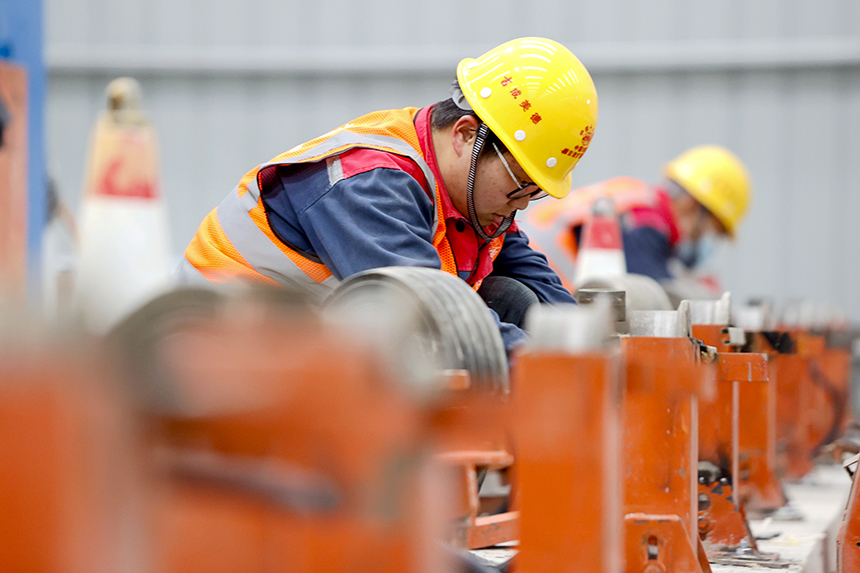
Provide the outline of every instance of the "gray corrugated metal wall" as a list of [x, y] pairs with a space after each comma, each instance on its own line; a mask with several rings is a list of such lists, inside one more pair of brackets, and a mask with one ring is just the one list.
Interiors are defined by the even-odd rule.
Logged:
[[625, 173], [655, 183], [663, 163], [692, 144], [717, 143], [733, 149], [747, 163], [757, 187], [753, 205], [738, 241], [716, 258], [726, 286], [740, 298], [768, 294], [780, 301], [800, 297], [834, 304], [860, 321], [860, 300], [853, 294], [860, 281], [860, 265], [854, 247], [860, 244], [860, 192], [860, 49], [860, 3], [850, 0], [741, 0], [698, 2], [686, 0], [596, 0], [524, 2], [509, 0], [440, 0], [436, 2], [319, 0], [45, 0], [47, 56], [51, 72], [47, 124], [49, 163], [68, 202], [78, 204], [87, 136], [108, 80], [125, 73], [141, 79], [146, 105], [161, 134], [164, 177], [176, 252], [180, 254], [200, 220], [253, 165], [371, 109], [426, 105], [446, 96], [456, 62], [518, 35], [543, 35], [566, 43], [592, 72], [600, 98], [600, 117], [594, 143], [576, 171], [576, 183], [585, 184]]

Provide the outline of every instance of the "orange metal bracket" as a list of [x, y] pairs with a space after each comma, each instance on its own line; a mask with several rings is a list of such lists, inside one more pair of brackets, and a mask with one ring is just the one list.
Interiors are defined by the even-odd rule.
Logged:
[[753, 551], [757, 550], [754, 537], [751, 532], [742, 506], [738, 504], [733, 494], [732, 486], [726, 478], [710, 483], [699, 483], [699, 533], [706, 551], [711, 561], [721, 557], [720, 553], [733, 552], [745, 544]]
[[[737, 403], [743, 415], [738, 416], [736, 433], [737, 449], [736, 456], [731, 459], [732, 484], [733, 494], [745, 512], [770, 513], [788, 503], [776, 474], [776, 458], [777, 406], [776, 398], [777, 378], [777, 368], [774, 360], [778, 353], [767, 341], [760, 332], [746, 332], [748, 343], [744, 350], [752, 350], [753, 354], [744, 354], [759, 357], [749, 359], [757, 364], [755, 368], [757, 382], [737, 385]], [[738, 351], [737, 347], [728, 344], [727, 325], [692, 325], [693, 336], [718, 349], [721, 357], [725, 353]], [[719, 452], [706, 443], [707, 430], [703, 428], [700, 440], [700, 459], [707, 460], [724, 469], [730, 469], [720, 458], [727, 459], [725, 451]], [[762, 372], [760, 362], [762, 352], [769, 357], [766, 363], [766, 372]], [[727, 394], [727, 389], [720, 388], [721, 397], [735, 399]], [[703, 404], [702, 413], [709, 409], [713, 410], [716, 406]], [[743, 364], [741, 370], [739, 380], [744, 379]], [[722, 364], [728, 365], [728, 357]]]
[[436, 460], [456, 473], [456, 484], [458, 502], [453, 510], [456, 516], [452, 542], [457, 546], [470, 549], [486, 548], [519, 539], [520, 525], [518, 511], [507, 511], [497, 514], [481, 515], [480, 487], [478, 477], [479, 470], [485, 473], [510, 467], [513, 463], [513, 457], [506, 449], [506, 439], [501, 423], [506, 411], [498, 396], [481, 396], [480, 392], [471, 390], [469, 372], [465, 370], [447, 370], [442, 373], [447, 388], [455, 392], [443, 412], [437, 417], [438, 429], [446, 449], [436, 455]]
[[48, 573], [120, 570], [130, 557], [127, 549], [140, 546], [142, 541], [139, 530], [124, 526], [131, 522], [144, 523], [140, 483], [136, 476], [137, 462], [130, 413], [105, 382], [109, 377], [105, 363], [94, 360], [79, 348], [72, 352], [53, 347], [39, 351], [15, 348], [6, 339], [0, 366], [0, 498], [0, 562], [4, 571], [36, 571]]
[[516, 488], [521, 514], [522, 529], [517, 569], [522, 571], [572, 573], [614, 573], [620, 570], [623, 542], [621, 526], [620, 443], [620, 367], [617, 353], [593, 353], [574, 355], [548, 351], [532, 351], [519, 355], [513, 374], [514, 409], [512, 413], [516, 454]]
[[693, 324], [691, 330], [693, 337], [700, 340], [705, 344], [716, 348], [718, 352], [732, 352], [736, 348], [729, 344], [727, 329], [729, 325], [715, 324]]
[[[786, 505], [788, 501], [779, 480], [786, 475], [786, 455], [795, 430], [794, 424], [799, 420], [800, 412], [799, 384], [803, 369], [803, 359], [797, 355], [794, 342], [789, 333], [752, 331], [747, 333], [748, 343], [746, 348], [752, 352], [763, 353], [768, 356], [768, 405], [765, 417], [759, 420], [766, 423], [766, 429], [759, 428], [758, 434], [767, 439], [766, 456], [754, 456], [742, 461], [740, 490], [739, 495], [747, 511], [759, 514], [768, 514]], [[755, 423], [755, 419], [748, 422]]]
[[827, 434], [822, 441], [826, 443], [831, 443], [836, 439], [842, 436], [849, 428], [852, 417], [850, 406], [850, 380], [852, 356], [850, 349], [827, 346], [821, 356], [819, 364], [822, 377], [820, 382], [825, 384], [825, 390], [830, 400], [833, 413], [832, 423]]
[[698, 362], [698, 347], [688, 338], [630, 337], [621, 340], [627, 364], [627, 384], [624, 437], [625, 455], [624, 505], [626, 546], [626, 572], [683, 571], [710, 573], [710, 567], [698, 536], [697, 515], [698, 418], [697, 409], [698, 397], [713, 381], [713, 370]]
[[777, 381], [770, 378], [771, 373], [777, 372], [765, 354], [749, 354], [758, 367], [751, 365], [750, 376], [741, 383], [738, 389], [740, 410], [738, 436], [738, 463], [735, 481], [738, 498], [748, 512], [769, 513], [789, 503], [777, 476], [776, 467], [776, 401]]
[[690, 540], [686, 522], [676, 515], [661, 515], [630, 513], [625, 516], [625, 530], [627, 538], [626, 551], [626, 573], [633, 571], [642, 571], [646, 573], [699, 572], [708, 573], [712, 570], [700, 541], [696, 545], [696, 549], [690, 548]]
[[455, 527], [453, 542], [458, 546], [470, 549], [476, 549], [490, 547], [519, 539], [520, 527], [518, 511], [509, 511], [492, 515], [479, 515], [480, 507], [478, 475], [478, 468], [487, 472], [510, 467], [513, 463], [513, 456], [505, 450], [475, 451], [459, 450], [437, 454], [436, 459], [446, 466], [455, 468], [460, 478], [458, 489], [460, 500], [457, 513], [465, 516], [460, 526]]
[[449, 509], [453, 526], [447, 537], [454, 545], [467, 549], [478, 549], [518, 540], [520, 527], [519, 512], [511, 505], [515, 502], [513, 496], [508, 501], [508, 510], [500, 514], [481, 515], [478, 473], [510, 468], [514, 462], [506, 426], [509, 406], [504, 397], [476, 389], [469, 389], [469, 383], [456, 385], [465, 389], [450, 394], [434, 417], [437, 451], [435, 459], [456, 475], [455, 505]]
[[851, 460], [845, 463], [846, 467], [854, 466], [853, 481], [846, 509], [843, 514], [841, 524], [836, 538], [837, 550], [837, 573], [853, 573], [860, 570], [860, 495], [858, 495], [858, 481], [856, 473], [857, 463], [860, 456], [856, 456]]
[[742, 545], [755, 552], [757, 548], [747, 522], [743, 507], [733, 492], [733, 487], [742, 473], [739, 468], [740, 452], [752, 452], [761, 456], [766, 452], [767, 442], [766, 435], [761, 435], [755, 421], [767, 407], [767, 358], [762, 354], [721, 352], [717, 354], [716, 363], [718, 386], [716, 399], [712, 401], [704, 400], [700, 402], [700, 460], [714, 465], [721, 473], [708, 481], [702, 473], [699, 478], [699, 532], [710, 559], [716, 559], [728, 553], [733, 553]]
[[833, 391], [834, 387], [822, 369], [822, 361], [826, 350], [824, 337], [801, 330], [791, 330], [790, 335], [796, 342], [796, 354], [778, 354], [777, 418], [778, 422], [777, 442], [780, 455], [778, 462], [787, 479], [799, 479], [812, 470], [814, 457], [830, 438], [834, 429], [842, 424], [840, 407]]
[[184, 351], [175, 366], [184, 408], [150, 421], [159, 428], [156, 445], [167, 454], [159, 479], [163, 492], [154, 508], [155, 535], [153, 557], [156, 569], [170, 573], [189, 571], [260, 571], [333, 572], [359, 569], [383, 572], [424, 571], [436, 560], [435, 540], [442, 536], [440, 510], [427, 502], [451, 497], [441, 480], [436, 479], [426, 453], [427, 413], [394, 385], [375, 356], [332, 330], [310, 321], [286, 320], [269, 313], [214, 320], [173, 336]]

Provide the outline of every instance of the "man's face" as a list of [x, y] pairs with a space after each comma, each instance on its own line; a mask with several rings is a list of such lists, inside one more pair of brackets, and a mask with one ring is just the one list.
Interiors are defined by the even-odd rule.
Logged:
[[[492, 143], [485, 143], [484, 151], [477, 163], [473, 197], [478, 223], [483, 228], [502, 221], [516, 210], [525, 209], [530, 201], [530, 195], [540, 192], [509, 152], [501, 155]], [[475, 117], [467, 115], [461, 118], [449, 129], [434, 132], [434, 147], [444, 183], [454, 206], [464, 217], [469, 217], [468, 202], [468, 179], [473, 151], [479, 124]]]
[[699, 217], [691, 236], [692, 240], [697, 241], [705, 239], [715, 240], [728, 236], [727, 230], [717, 217], [708, 211], [704, 206], [700, 206]]
[[[505, 154], [502, 158], [494, 150], [478, 160], [473, 197], [478, 222], [483, 227], [500, 223], [516, 210], [523, 210], [528, 206], [531, 194], [540, 190], [536, 185], [524, 185], [532, 182], [510, 154]], [[463, 214], [468, 214], [467, 209]]]
[[691, 269], [701, 265], [710, 259], [718, 245], [728, 234], [724, 225], [702, 205], [694, 200], [695, 208], [691, 207], [686, 222], [680, 218], [681, 227], [688, 227], [683, 233], [683, 239], [676, 248], [676, 256], [685, 266]]
[[725, 227], [716, 216], [709, 211], [691, 195], [684, 193], [673, 201], [682, 237], [695, 243], [704, 238], [715, 238], [729, 235]]

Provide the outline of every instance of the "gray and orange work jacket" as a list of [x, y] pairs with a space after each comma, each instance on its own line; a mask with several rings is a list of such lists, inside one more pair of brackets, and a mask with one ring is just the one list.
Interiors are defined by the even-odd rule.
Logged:
[[324, 295], [345, 277], [365, 269], [396, 265], [434, 267], [459, 276], [476, 289], [490, 273], [521, 279], [544, 302], [569, 302], [573, 300], [541, 254], [529, 248], [527, 238], [514, 226], [505, 234], [487, 243], [479, 239], [466, 218], [454, 208], [441, 180], [433, 151], [429, 107], [373, 112], [278, 156], [248, 172], [225, 200], [207, 215], [187, 249], [179, 270], [180, 283], [223, 282], [238, 279], [304, 287]]
[[596, 184], [574, 190], [564, 199], [551, 202], [542, 202], [530, 208], [518, 221], [519, 228], [529, 236], [532, 246], [547, 255], [550, 264], [562, 278], [565, 285], [571, 288], [579, 249], [579, 234], [582, 227], [591, 217], [591, 206], [598, 197], [607, 197], [613, 200], [615, 211], [620, 216], [622, 239], [628, 272], [647, 275], [659, 281], [670, 277], [668, 264], [680, 239], [677, 218], [668, 193], [660, 187], [653, 187], [639, 180], [628, 177], [617, 177]]

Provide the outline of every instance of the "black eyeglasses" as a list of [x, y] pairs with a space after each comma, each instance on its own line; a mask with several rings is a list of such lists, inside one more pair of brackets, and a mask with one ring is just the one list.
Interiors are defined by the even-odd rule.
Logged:
[[[516, 200], [524, 197], [528, 197], [530, 201], [541, 199], [548, 195], [534, 183], [522, 182], [518, 180], [512, 171], [508, 163], [493, 141], [492, 145], [495, 151], [511, 178], [518, 187], [507, 195], [508, 200]], [[533, 186], [537, 189], [530, 191], [526, 191]]]

